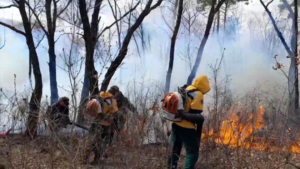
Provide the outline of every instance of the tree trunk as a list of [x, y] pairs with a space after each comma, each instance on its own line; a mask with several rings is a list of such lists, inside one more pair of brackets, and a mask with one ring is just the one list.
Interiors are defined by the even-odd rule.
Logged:
[[[298, 59], [297, 49], [297, 45], [298, 38], [296, 35], [298, 31], [298, 22], [294, 18], [298, 16], [298, 10], [299, 9], [295, 8], [295, 14], [292, 9], [292, 8], [288, 3], [286, 0], [283, 0], [284, 5], [286, 6], [292, 19], [292, 29], [291, 42], [291, 51], [287, 50], [288, 54], [289, 53], [289, 55], [293, 56], [291, 52], [293, 51], [295, 58], [291, 56], [291, 60], [289, 70], [288, 80], [289, 98], [289, 105], [290, 109], [289, 112], [289, 116], [294, 117], [298, 114], [296, 113], [295, 115], [296, 110], [299, 109], [299, 94], [296, 94], [300, 92], [299, 91], [297, 86], [299, 85], [297, 81], [299, 81], [297, 76], [296, 75], [298, 71], [298, 67], [296, 64], [296, 56]], [[298, 106], [297, 104], [298, 102]]]
[[147, 3], [146, 7], [144, 9], [136, 20], [134, 24], [129, 28], [127, 34], [124, 39], [122, 45], [121, 49], [119, 52], [119, 53], [116, 58], [112, 62], [105, 75], [104, 80], [102, 84], [100, 92], [101, 91], [106, 91], [108, 87], [110, 81], [115, 72], [119, 66], [122, 62], [126, 55], [128, 50], [128, 46], [130, 42], [132, 36], [135, 31], [140, 25], [143, 21], [146, 16], [154, 9], [158, 7], [162, 2], [164, 0], [158, 0], [155, 5], [154, 4], [151, 8], [152, 0], [149, 0]]
[[[217, 15], [217, 33], [219, 33], [220, 21], [220, 10], [218, 10]], [[217, 0], [217, 2], [218, 2], [218, 1]]]
[[221, 6], [225, 1], [226, 0], [220, 0], [215, 9], [215, 7], [214, 7], [216, 3], [216, 0], [212, 0], [212, 4], [208, 17], [208, 19], [205, 31], [204, 36], [202, 40], [199, 48], [198, 51], [195, 63], [193, 66], [193, 68], [187, 80], [187, 85], [191, 85], [194, 78], [195, 78], [203, 53], [205, 45], [209, 36], [212, 25], [214, 20], [214, 16], [219, 10]]
[[25, 7], [25, 0], [20, 0], [18, 3], [19, 7], [19, 11], [23, 22], [23, 26], [26, 34], [26, 40], [29, 51], [29, 53], [31, 60], [31, 64], [32, 64], [35, 81], [35, 85], [34, 90], [31, 96], [30, 102], [29, 104], [30, 112], [28, 116], [27, 125], [26, 135], [31, 137], [34, 138], [37, 134], [38, 121], [39, 115], [40, 105], [42, 94], [43, 85], [42, 80], [42, 76], [40, 70], [38, 57], [35, 48], [33, 37], [31, 31], [31, 25], [28, 18]]
[[48, 41], [48, 45], [49, 49], [48, 48], [49, 60], [49, 64], [48, 62], [49, 67], [50, 87], [51, 95], [50, 99], [50, 103], [51, 105], [58, 101], [58, 90], [57, 86], [56, 67], [56, 61], [55, 46], [55, 42], [54, 38], [56, 29], [56, 19], [54, 18], [58, 17], [57, 14], [57, 5], [55, 1], [53, 5], [54, 6], [53, 13], [53, 17], [52, 14], [52, 0], [46, 0], [45, 3], [45, 9], [47, 24], [47, 33], [45, 29], [44, 28], [45, 33], [47, 36]]
[[[278, 36], [278, 37], [281, 41], [285, 49], [289, 56], [290, 56], [291, 60], [289, 71], [288, 80], [289, 95], [290, 103], [290, 107], [289, 114], [293, 117], [298, 110], [299, 108], [299, 89], [298, 76], [297, 57], [298, 56], [297, 51], [297, 44], [298, 24], [297, 20], [298, 16], [297, 1], [295, 0], [295, 5], [296, 3], [294, 16], [292, 15], [291, 14], [293, 20], [292, 28], [294, 29], [293, 34], [291, 40], [291, 50], [288, 46], [281, 32], [278, 27], [274, 18], [269, 10], [267, 4], [266, 6], [262, 0], [260, 0], [260, 2], [266, 11]], [[292, 12], [292, 10], [288, 8], [290, 13]], [[282, 2], [287, 3], [285, 0]]]
[[224, 18], [224, 30], [225, 32], [226, 24], [227, 17], [228, 3], [229, 3], [228, 0], [226, 0], [225, 5]]
[[99, 14], [101, 5], [103, 0], [96, 0], [94, 6], [94, 11], [93, 11], [91, 24], [90, 25], [89, 20], [88, 13], [85, 0], [78, 0], [79, 2], [79, 10], [82, 21], [84, 34], [83, 37], [84, 37], [86, 53], [85, 68], [85, 73], [84, 82], [82, 90], [80, 103], [80, 107], [77, 119], [78, 124], [79, 123], [84, 123], [83, 109], [88, 97], [90, 92], [92, 96], [93, 95], [99, 94], [98, 79], [93, 78], [93, 72], [95, 71], [94, 60], [94, 56], [95, 46], [98, 40], [98, 34]]
[[50, 101], [51, 105], [57, 102], [59, 97], [58, 93], [56, 73], [56, 57], [55, 50], [54, 37], [54, 33], [53, 36], [49, 36], [48, 38], [49, 50], [48, 48], [49, 60], [49, 64], [48, 62], [49, 67], [50, 85], [51, 96]]
[[216, 28], [216, 19], [214, 19], [213, 24], [212, 28], [213, 27], [212, 33], [213, 32], [215, 32]]
[[178, 34], [181, 22], [182, 15], [183, 11], [183, 0], [180, 0], [178, 9], [177, 20], [176, 18], [176, 23], [171, 40], [170, 52], [169, 65], [166, 77], [165, 89], [165, 93], [168, 93], [169, 91], [171, 80], [171, 76], [173, 68], [174, 59], [175, 47], [177, 35]]
[[298, 11], [297, 0], [294, 0], [294, 5], [295, 13], [293, 22], [294, 22], [295, 41], [294, 44], [294, 59], [295, 65], [294, 63], [295, 71], [295, 90], [295, 113], [296, 121], [298, 121], [299, 113], [298, 114], [299, 106], [299, 87], [298, 70], [298, 65], [297, 61], [298, 57], [298, 24]]

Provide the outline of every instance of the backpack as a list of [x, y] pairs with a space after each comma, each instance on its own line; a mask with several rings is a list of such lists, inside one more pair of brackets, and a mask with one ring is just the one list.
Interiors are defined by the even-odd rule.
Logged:
[[96, 118], [98, 118], [100, 112], [102, 112], [102, 108], [103, 108], [101, 103], [102, 102], [97, 99], [93, 99], [89, 101], [88, 101], [86, 105], [85, 112], [84, 114], [87, 119], [92, 120]]
[[163, 117], [168, 120], [173, 121], [179, 121], [183, 120], [178, 116], [178, 109], [183, 109], [183, 111], [186, 107], [186, 106], [188, 99], [189, 98], [193, 100], [195, 98], [189, 93], [192, 93], [196, 91], [200, 91], [197, 89], [195, 89], [187, 91], [186, 89], [187, 85], [182, 86], [184, 87], [178, 87], [178, 89], [176, 92], [168, 93], [163, 97], [165, 98], [160, 101], [162, 101], [162, 105], [161, 105], [164, 112], [163, 113]]

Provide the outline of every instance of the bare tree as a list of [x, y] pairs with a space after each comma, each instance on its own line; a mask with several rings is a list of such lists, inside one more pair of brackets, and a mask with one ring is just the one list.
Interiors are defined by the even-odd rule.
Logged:
[[230, 83], [230, 76], [226, 74], [225, 77], [222, 77], [221, 70], [221, 65], [224, 58], [225, 52], [225, 47], [222, 54], [220, 60], [217, 59], [214, 65], [210, 64], [209, 66], [212, 72], [212, 79], [213, 105], [213, 111], [210, 111], [213, 121], [211, 122], [213, 122], [212, 126], [214, 127], [214, 131], [219, 131], [220, 124], [222, 120], [222, 119], [221, 115], [226, 113], [223, 111], [227, 111], [233, 104], [232, 95], [231, 91], [229, 87]]
[[[77, 43], [73, 42], [76, 40], [75, 36], [79, 36], [80, 35], [75, 35], [75, 31], [74, 31], [70, 38], [71, 42], [70, 50], [66, 52], [66, 51], [63, 50], [63, 55], [62, 53], [61, 57], [63, 61], [66, 66], [66, 68], [61, 68], [68, 74], [70, 85], [71, 101], [72, 105], [71, 110], [73, 116], [72, 121], [75, 121], [78, 113], [78, 104], [77, 95], [79, 91], [80, 78], [79, 76], [83, 66], [84, 58], [80, 56], [79, 52], [79, 48], [74, 45]], [[71, 130], [71, 136], [73, 131], [74, 130]]]
[[[224, 5], [224, 7], [221, 7], [219, 11], [218, 10], [217, 21], [217, 33], [219, 33], [219, 31], [221, 24], [221, 18], [223, 14], [223, 27], [225, 30], [228, 15], [228, 11], [232, 9], [230, 8], [235, 5], [237, 1], [235, 0], [225, 0]], [[235, 10], [237, 9], [233, 9], [233, 11]]]
[[[260, 41], [264, 44], [261, 47], [263, 50], [267, 52], [268, 58], [273, 60], [273, 56], [277, 53], [274, 53], [278, 47], [281, 43], [279, 39], [278, 38], [276, 31], [275, 31], [271, 22], [271, 21], [266, 18], [264, 17], [266, 16], [261, 17], [257, 17], [257, 15], [253, 15], [254, 17], [248, 20], [248, 24], [250, 31], [251, 29], [250, 34], [251, 36], [254, 41]], [[282, 25], [281, 30], [286, 30], [286, 26], [288, 25], [284, 24], [286, 25]]]
[[[49, 67], [50, 83], [50, 88], [51, 94], [50, 103], [53, 104], [58, 101], [58, 97], [59, 97], [58, 93], [56, 75], [56, 62], [55, 43], [59, 39], [55, 40], [55, 35], [57, 27], [57, 21], [58, 19], [68, 7], [72, 0], [63, 1], [59, 0], [60, 1], [54, 0], [46, 0], [44, 1], [35, 1], [30, 3], [30, 1], [25, 1], [26, 4], [34, 16], [39, 26], [46, 36], [48, 41], [48, 46], [49, 64], [48, 62]], [[46, 17], [46, 23], [42, 23], [43, 17]], [[45, 16], [42, 15], [45, 10]]]
[[[295, 108], [297, 112], [299, 109], [299, 80], [298, 62], [298, 29], [298, 1], [296, 0], [294, 0], [294, 21], [293, 19], [294, 27], [294, 31], [293, 31], [295, 36], [294, 37], [294, 45], [293, 43], [294, 49], [294, 55], [296, 63], [295, 70], [295, 103]], [[299, 113], [296, 114], [297, 120], [300, 116], [299, 115]]]
[[204, 49], [205, 46], [210, 33], [210, 32], [213, 22], [215, 14], [219, 11], [220, 7], [222, 6], [225, 1], [226, 0], [220, 0], [217, 4], [216, 0], [212, 0], [210, 11], [208, 17], [207, 23], [204, 35], [204, 37], [203, 37], [199, 48], [198, 51], [195, 63], [191, 72], [187, 80], [187, 84], [189, 85], [193, 82], [192, 81], [196, 75], [196, 73], [200, 64], [200, 63]]
[[[289, 71], [288, 80], [289, 93], [290, 103], [290, 108], [294, 107], [293, 108], [290, 112], [290, 113], [295, 112], [299, 111], [299, 88], [298, 71], [298, 67], [297, 46], [298, 24], [297, 17], [298, 19], [297, 9], [297, 5], [295, 8], [295, 13], [293, 18], [291, 19], [293, 20], [292, 24], [294, 29], [293, 28], [293, 33], [291, 43], [291, 48], [287, 45], [286, 41], [278, 27], [275, 20], [268, 7], [273, 1], [274, 0], [272, 0], [266, 4], [261, 0], [260, 1], [260, 2], [264, 8], [268, 15], [276, 32], [278, 37], [286, 50], [291, 60]], [[295, 114], [293, 113], [293, 114], [295, 118]]]
[[165, 88], [165, 93], [168, 93], [169, 91], [171, 80], [172, 70], [173, 70], [175, 47], [177, 36], [181, 23], [182, 16], [183, 10], [183, 0], [179, 0], [179, 3], [177, 16], [176, 23], [174, 28], [172, 38], [171, 36], [170, 50], [169, 61], [169, 65], [166, 77]]
[[[78, 0], [79, 8], [80, 15], [82, 20], [81, 20], [83, 27], [83, 38], [85, 42], [86, 55], [85, 68], [85, 73], [83, 87], [81, 97], [81, 105], [84, 105], [84, 101], [85, 101], [89, 94], [89, 91], [92, 95], [100, 93], [99, 92], [98, 83], [98, 78], [93, 78], [93, 75], [96, 71], [94, 64], [94, 58], [95, 48], [98, 41], [99, 37], [101, 37], [105, 31], [110, 29], [113, 25], [121, 20], [137, 8], [137, 7], [140, 3], [140, 1], [139, 1], [135, 4], [136, 5], [131, 7], [129, 11], [124, 14], [117, 20], [110, 25], [106, 27], [100, 32], [99, 31], [99, 25], [101, 18], [99, 15], [103, 0], [95, 0], [91, 22], [89, 20], [88, 14], [87, 5], [85, 0]], [[77, 120], [80, 123], [82, 123], [84, 119], [83, 118], [83, 114], [79, 112]]]
[[159, 0], [153, 5], [152, 6], [153, 0], [148, 0], [148, 1], [145, 7], [141, 13], [137, 18], [132, 26], [130, 26], [126, 35], [123, 41], [122, 46], [117, 56], [112, 62], [107, 71], [104, 77], [104, 80], [102, 84], [100, 92], [101, 91], [106, 91], [108, 87], [110, 81], [112, 77], [117, 69], [121, 64], [126, 55], [128, 50], [128, 46], [133, 35], [135, 31], [136, 30], [137, 30], [143, 21], [146, 16], [153, 10], [159, 6], [162, 2], [164, 0]]
[[0, 7], [0, 9], [8, 8], [9, 7], [13, 7], [18, 8], [23, 24], [24, 32], [11, 25], [7, 24], [3, 22], [0, 22], [0, 25], [4, 26], [24, 36], [26, 39], [27, 44], [29, 52], [30, 64], [32, 65], [34, 77], [35, 77], [35, 85], [29, 104], [30, 112], [28, 116], [27, 125], [26, 135], [28, 136], [35, 137], [37, 133], [37, 126], [39, 114], [40, 104], [42, 95], [43, 87], [42, 77], [39, 64], [38, 56], [36, 51], [36, 47], [33, 39], [32, 28], [31, 22], [30, 22], [28, 13], [26, 10], [26, 3], [28, 3], [24, 0], [13, 0], [11, 5], [7, 6]]
[[199, 18], [200, 12], [196, 9], [195, 8], [195, 2], [191, 1], [186, 1], [184, 7], [184, 12], [182, 18], [182, 24], [184, 32], [185, 37], [187, 42], [185, 43], [186, 45], [184, 51], [185, 52], [180, 52], [179, 57], [181, 57], [186, 63], [190, 70], [191, 72], [193, 64], [194, 56], [194, 55], [197, 49], [193, 44], [199, 40], [200, 40], [202, 35], [201, 32], [205, 30], [203, 30], [203, 25], [198, 18]]

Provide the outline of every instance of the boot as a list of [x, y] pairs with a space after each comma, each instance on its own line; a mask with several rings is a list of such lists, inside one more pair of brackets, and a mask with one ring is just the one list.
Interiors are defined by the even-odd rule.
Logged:
[[97, 150], [95, 150], [94, 153], [95, 154], [94, 159], [91, 163], [91, 165], [98, 165], [100, 161], [101, 155], [100, 157], [100, 152]]

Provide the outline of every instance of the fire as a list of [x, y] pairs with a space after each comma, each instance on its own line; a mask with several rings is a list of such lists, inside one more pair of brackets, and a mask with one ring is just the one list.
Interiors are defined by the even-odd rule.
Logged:
[[276, 151], [280, 150], [287, 151], [295, 153], [300, 153], [300, 142], [296, 143], [290, 143], [285, 145], [290, 145], [282, 148], [276, 147], [273, 143], [277, 140], [275, 138], [264, 136], [269, 131], [265, 130], [266, 125], [263, 116], [266, 110], [261, 106], [257, 107], [256, 110], [252, 110], [252, 112], [247, 111], [247, 110], [239, 105], [232, 107], [229, 111], [230, 113], [227, 118], [220, 123], [219, 128], [215, 128], [215, 132], [213, 129], [209, 130], [204, 130], [202, 138], [204, 142], [208, 140], [213, 141], [218, 144], [227, 146], [232, 147], [239, 147], [247, 149], [251, 149], [259, 151], [264, 150], [269, 150]]

